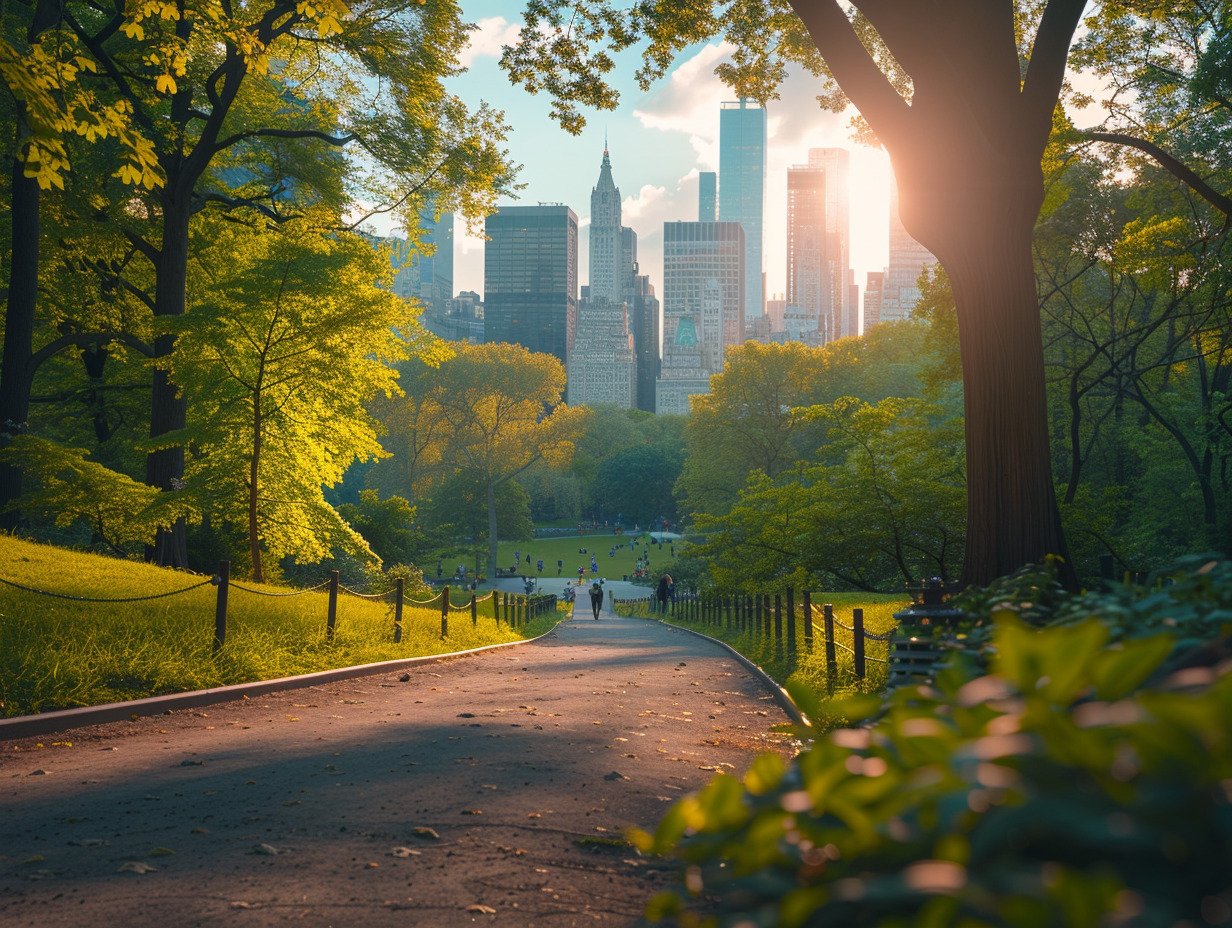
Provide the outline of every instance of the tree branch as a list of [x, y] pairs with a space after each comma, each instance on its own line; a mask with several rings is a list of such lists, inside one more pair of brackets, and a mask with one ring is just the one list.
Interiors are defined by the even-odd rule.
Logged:
[[1205, 200], [1225, 215], [1225, 231], [1232, 222], [1232, 198], [1220, 194], [1208, 185], [1199, 175], [1154, 143], [1121, 133], [1086, 131], [1081, 134], [1090, 140], [1116, 144], [1136, 149], [1148, 155], [1168, 171], [1192, 189]]
[[1085, 6], [1085, 0], [1049, 0], [1037, 31], [1022, 92], [1022, 112], [1028, 136], [1042, 151], [1051, 132], [1053, 115], [1061, 89], [1070, 46]]

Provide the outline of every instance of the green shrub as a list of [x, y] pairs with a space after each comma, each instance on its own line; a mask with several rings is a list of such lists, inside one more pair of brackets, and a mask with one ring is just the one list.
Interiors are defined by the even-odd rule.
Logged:
[[[933, 687], [901, 687], [888, 698], [855, 697], [827, 711], [867, 722], [820, 737], [788, 764], [769, 754], [758, 759], [743, 780], [723, 775], [672, 808], [654, 835], [636, 835], [643, 849], [678, 855], [688, 863], [684, 887], [653, 900], [648, 915], [678, 915], [680, 925], [765, 926], [1015, 926], [1162, 926], [1216, 924], [1232, 920], [1232, 676], [1228, 662], [1163, 674], [1206, 635], [1228, 635], [1232, 566], [1210, 562], [1169, 575], [1170, 585], [1066, 597], [1051, 590], [1045, 573], [985, 599], [980, 634], [954, 653]], [[792, 692], [810, 715], [822, 711], [806, 689]]]

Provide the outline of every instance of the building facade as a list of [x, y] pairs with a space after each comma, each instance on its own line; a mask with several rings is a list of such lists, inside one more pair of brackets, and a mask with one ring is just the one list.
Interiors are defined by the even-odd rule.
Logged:
[[[743, 228], [745, 239], [744, 282], [744, 312], [751, 316], [763, 314], [763, 229], [767, 168], [767, 131], [766, 110], [746, 100], [722, 103], [720, 111], [720, 160], [718, 182], [718, 221], [723, 222], [739, 222]], [[665, 284], [664, 302], [666, 307], [667, 296]]]
[[567, 402], [572, 405], [613, 404], [625, 409], [635, 408], [637, 399], [637, 360], [625, 303], [593, 297], [579, 302], [576, 335], [567, 360]]
[[532, 351], [553, 354], [564, 364], [576, 321], [578, 298], [578, 220], [573, 210], [563, 204], [542, 204], [535, 206], [503, 206], [487, 218], [484, 266], [484, 341], [516, 343]]
[[836, 338], [858, 334], [858, 305], [851, 306], [850, 215], [848, 187], [849, 155], [843, 148], [810, 149], [808, 164], [789, 166], [787, 178], [787, 302], [794, 314], [817, 319], [816, 326], [805, 326], [823, 344]]
[[908, 234], [899, 217], [897, 184], [892, 185], [889, 224], [889, 263], [885, 272], [880, 308], [880, 321], [887, 321], [907, 318], [913, 310], [921, 295], [917, 284], [921, 273], [925, 267], [936, 263], [936, 257]]
[[743, 342], [745, 330], [745, 242], [743, 226], [738, 222], [668, 222], [664, 224], [663, 324], [662, 336], [663, 350], [662, 369], [656, 384], [656, 412], [681, 414], [688, 411], [687, 396], [709, 392], [709, 377], [723, 370], [725, 348]]
[[717, 174], [713, 172], [699, 172], [698, 221], [703, 222], [712, 222], [717, 220]]
[[884, 271], [875, 272], [870, 270], [867, 275], [867, 282], [864, 294], [863, 308], [862, 331], [866, 333], [882, 320], [881, 306], [885, 275]]

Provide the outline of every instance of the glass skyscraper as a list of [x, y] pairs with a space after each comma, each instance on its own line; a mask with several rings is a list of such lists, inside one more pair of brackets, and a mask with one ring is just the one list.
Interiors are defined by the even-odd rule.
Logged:
[[767, 169], [767, 131], [766, 110], [747, 100], [720, 104], [720, 158], [718, 184], [718, 220], [739, 222], [744, 230], [745, 240], [744, 285], [745, 289], [744, 312], [752, 318], [763, 314], [763, 224]]
[[503, 206], [487, 218], [484, 269], [485, 341], [515, 343], [535, 352], [554, 354], [564, 364], [576, 321], [578, 297], [578, 219], [573, 210], [562, 204], [543, 204], [536, 206]]

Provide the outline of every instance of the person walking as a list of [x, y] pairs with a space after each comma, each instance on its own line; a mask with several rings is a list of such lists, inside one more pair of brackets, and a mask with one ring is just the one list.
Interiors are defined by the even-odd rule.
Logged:
[[665, 615], [667, 608], [667, 602], [669, 594], [669, 586], [672, 582], [670, 575], [664, 573], [661, 577], [656, 589], [656, 599], [658, 603], [658, 610], [661, 615]]
[[597, 621], [602, 607], [604, 596], [603, 586], [597, 580], [592, 583], [590, 590], [590, 599], [595, 621]]

